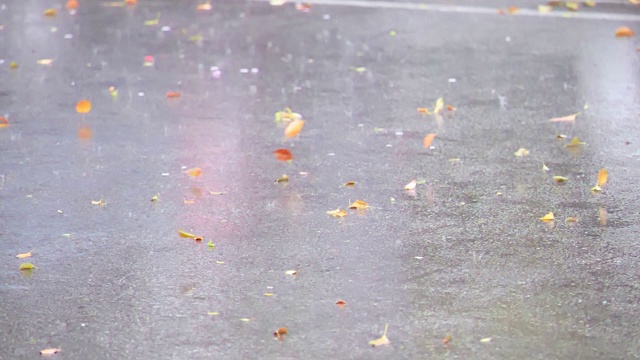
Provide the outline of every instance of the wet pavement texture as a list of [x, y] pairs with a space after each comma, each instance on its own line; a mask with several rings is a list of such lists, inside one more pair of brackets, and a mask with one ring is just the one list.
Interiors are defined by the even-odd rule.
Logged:
[[[0, 131], [0, 359], [34, 359], [43, 348], [60, 347], [59, 359], [516, 359], [627, 359], [640, 357], [639, 279], [640, 59], [638, 38], [614, 38], [617, 26], [640, 30], [640, 8], [617, 2], [582, 10], [568, 17], [501, 15], [495, 13], [393, 9], [374, 1], [337, 5], [315, 4], [307, 13], [290, 4], [271, 6], [267, 2], [215, 1], [211, 10], [196, 11], [196, 1], [141, 1], [135, 6], [83, 1], [74, 15], [59, 1], [11, 0], [0, 7], [0, 111], [10, 123]], [[289, 106], [307, 121], [299, 137], [286, 140], [273, 115]], [[457, 109], [435, 116], [416, 112], [419, 107], [432, 108], [439, 96]], [[325, 212], [346, 207], [358, 198], [371, 206], [336, 219]], [[602, 167], [611, 175], [601, 194], [590, 192]], [[295, 157], [291, 163], [276, 161], [273, 150], [287, 147]], [[382, 334], [387, 323], [390, 345], [374, 348], [367, 343]], [[83, 98], [92, 102], [91, 112], [77, 114], [75, 104]], [[549, 122], [549, 118], [581, 112], [574, 122]], [[205, 237], [203, 242], [177, 236], [180, 229]], [[183, 172], [191, 167], [202, 167], [202, 175], [193, 179]], [[281, 326], [289, 330], [284, 340], [275, 340], [272, 333]], [[438, 133], [430, 149], [423, 149], [423, 136]], [[572, 148], [564, 147], [574, 135], [587, 144]], [[558, 220], [546, 224], [538, 219], [552, 211]], [[32, 262], [38, 270], [18, 271], [24, 261]], [[48, 7], [60, 8], [54, 18], [42, 15]], [[414, 192], [403, 189], [413, 179], [419, 180]], [[554, 174], [569, 178], [563, 185], [553, 182]], [[520, 147], [530, 150], [529, 156], [513, 156]], [[274, 183], [283, 173], [289, 175], [289, 183]], [[168, 90], [181, 93], [179, 98], [166, 98]], [[31, 259], [14, 257], [33, 249]], [[624, 14], [630, 21], [620, 22], [612, 14]], [[354, 188], [340, 186], [349, 180], [358, 182]], [[534, 12], [537, 2], [522, 2]], [[600, 19], [579, 18], [589, 12]]]

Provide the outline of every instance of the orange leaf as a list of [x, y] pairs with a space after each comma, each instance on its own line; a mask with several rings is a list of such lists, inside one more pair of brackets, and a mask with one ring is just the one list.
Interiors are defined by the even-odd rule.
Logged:
[[78, 1], [76, 0], [68, 0], [66, 4], [66, 8], [70, 10], [74, 10], [78, 8]]
[[138, 1], [136, 0], [126, 0], [123, 2], [127, 5], [136, 5]]
[[52, 355], [57, 353], [61, 351], [61, 349], [59, 348], [48, 348], [40, 351], [40, 354], [43, 355]]
[[405, 190], [411, 190], [415, 189], [415, 188], [417, 184], [416, 180], [412, 180], [411, 182], [404, 186]]
[[620, 27], [616, 29], [615, 34], [616, 37], [633, 37], [635, 34], [633, 30], [632, 30], [628, 27]]
[[365, 202], [360, 200], [356, 200], [351, 204], [349, 208], [352, 209], [365, 209], [369, 207], [369, 205]]
[[206, 3], [197, 5], [197, 10], [201, 10], [205, 11], [212, 10], [212, 6], [211, 6], [210, 2], [208, 2]]
[[515, 6], [511, 6], [507, 8], [507, 12], [510, 14], [514, 14], [518, 12], [519, 10], [519, 8]]
[[436, 135], [435, 133], [431, 133], [427, 135], [426, 135], [423, 141], [423, 147], [427, 149], [429, 148], [434, 139], [435, 139]]
[[92, 107], [91, 102], [90, 102], [87, 100], [81, 100], [77, 102], [76, 107], [76, 111], [79, 113], [83, 114], [88, 113], [90, 112]]
[[417, 108], [417, 111], [424, 114], [430, 114], [430, 112], [428, 108], [427, 108], [421, 107], [423, 108]]
[[289, 150], [285, 149], [276, 149], [273, 153], [278, 160], [281, 161], [288, 161], [293, 160], [293, 156], [291, 152]]
[[82, 127], [78, 129], [78, 138], [86, 140], [88, 140], [92, 138], [92, 131], [90, 128], [86, 127]]
[[178, 92], [169, 91], [166, 93], [166, 97], [169, 98], [177, 98], [181, 96], [182, 95]]
[[199, 177], [202, 173], [202, 169], [198, 167], [194, 167], [185, 171], [185, 173], [192, 177]]
[[606, 183], [608, 178], [608, 171], [604, 168], [599, 171], [597, 179], [597, 184], [599, 187], [603, 187]]
[[335, 304], [340, 307], [344, 307], [347, 303], [344, 300], [340, 299], [335, 303]]
[[284, 136], [287, 138], [292, 138], [297, 136], [303, 128], [305, 122], [306, 121], [297, 119], [297, 120], [292, 121], [286, 128], [284, 132]]
[[446, 107], [447, 110], [450, 111], [456, 111], [457, 109], [451, 105], [447, 104]]
[[6, 117], [2, 116], [0, 116], [0, 128], [8, 127], [9, 125], [9, 123]]
[[287, 335], [288, 331], [286, 328], [282, 327], [280, 328], [278, 328], [273, 334], [275, 338], [280, 340], [284, 339], [284, 336]]

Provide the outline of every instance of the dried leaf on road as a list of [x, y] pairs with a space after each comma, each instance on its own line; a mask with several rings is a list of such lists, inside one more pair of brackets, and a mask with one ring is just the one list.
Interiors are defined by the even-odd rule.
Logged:
[[20, 272], [21, 271], [26, 270], [38, 269], [36, 266], [29, 262], [25, 263], [22, 263], [19, 267]]
[[530, 154], [529, 150], [528, 150], [524, 148], [520, 148], [513, 154], [518, 157], [523, 157]]
[[341, 308], [345, 306], [346, 306], [347, 303], [344, 300], [340, 299], [338, 300], [337, 300], [335, 304], [339, 307], [341, 307]]
[[282, 328], [278, 328], [273, 334], [276, 339], [280, 340], [284, 339], [285, 335], [287, 335], [288, 331], [287, 328], [281, 327]]
[[328, 211], [327, 210], [327, 214], [331, 215], [335, 217], [343, 217], [347, 215], [347, 212], [338, 208], [339, 209]]
[[194, 167], [185, 171], [186, 174], [192, 177], [199, 177], [202, 173], [202, 169], [198, 167]]
[[552, 221], [555, 220], [554, 213], [552, 212], [550, 212], [544, 216], [540, 218], [541, 221], [546, 222]]
[[341, 186], [346, 187], [355, 187], [356, 183], [355, 181], [349, 181], [345, 183]]
[[166, 97], [169, 98], [176, 98], [181, 97], [181, 93], [179, 92], [169, 91], [166, 93]]
[[305, 120], [302, 120], [298, 119], [293, 121], [285, 128], [284, 135], [287, 138], [292, 138], [297, 136], [301, 131], [305, 123]]
[[563, 183], [569, 180], [568, 179], [568, 178], [561, 176], [553, 176], [553, 180], [557, 183]]
[[388, 345], [390, 342], [386, 335], [387, 335], [388, 327], [388, 323], [387, 325], [386, 323], [385, 328], [383, 335], [379, 338], [369, 341], [369, 343], [368, 344], [373, 346], [374, 347], [382, 346], [384, 345]]
[[555, 117], [548, 120], [551, 122], [566, 122], [575, 121], [577, 116], [581, 113], [575, 113], [573, 114], [561, 117]]
[[604, 168], [599, 171], [597, 179], [597, 184], [599, 187], [603, 187], [606, 183], [608, 179], [608, 171]]
[[411, 182], [405, 185], [404, 189], [407, 190], [414, 190], [417, 184], [416, 180], [412, 180]]
[[369, 207], [369, 205], [365, 202], [360, 200], [356, 200], [351, 204], [349, 208], [352, 209], [365, 209]]
[[570, 143], [569, 143], [564, 146], [568, 148], [573, 147], [577, 147], [583, 145], [587, 144], [586, 143], [579, 140], [579, 139], [577, 136], [573, 138]]
[[23, 253], [16, 255], [16, 258], [21, 258], [19, 259], [28, 258], [32, 256], [32, 252], [33, 250], [30, 251], [26, 253]]
[[79, 113], [84, 114], [90, 112], [92, 107], [91, 102], [87, 100], [81, 100], [77, 102], [76, 107], [76, 111]]
[[277, 160], [285, 162], [293, 159], [293, 155], [292, 154], [289, 150], [285, 149], [276, 149], [273, 153]]
[[287, 182], [289, 181], [289, 177], [285, 174], [281, 175], [282, 176], [274, 181], [277, 183], [282, 183]]
[[426, 149], [428, 149], [433, 141], [435, 139], [436, 135], [435, 133], [430, 133], [425, 136], [423, 142], [423, 147]]
[[616, 37], [633, 37], [635, 34], [635, 32], [631, 29], [630, 28], [625, 26], [626, 27], [620, 27], [616, 29], [615, 34]]
[[44, 356], [48, 355], [52, 355], [57, 353], [61, 351], [61, 348], [48, 348], [40, 351], [40, 354]]
[[198, 236], [181, 230], [178, 230], [178, 233], [180, 237], [186, 238], [190, 238], [194, 239]]
[[433, 112], [435, 114], [441, 113], [444, 108], [444, 101], [443, 97], [439, 97], [441, 98], [438, 98], [435, 104]]

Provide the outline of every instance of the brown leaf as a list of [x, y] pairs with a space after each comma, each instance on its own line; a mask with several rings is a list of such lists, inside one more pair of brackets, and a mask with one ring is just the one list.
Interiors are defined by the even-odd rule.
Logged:
[[355, 181], [349, 181], [345, 183], [341, 186], [346, 187], [355, 187], [356, 183]]
[[343, 308], [344, 307], [345, 307], [347, 303], [344, 300], [340, 299], [338, 300], [337, 300], [335, 304], [339, 307]]

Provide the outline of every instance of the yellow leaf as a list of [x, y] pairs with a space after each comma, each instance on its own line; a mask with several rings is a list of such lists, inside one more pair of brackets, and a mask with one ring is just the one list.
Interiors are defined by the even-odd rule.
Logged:
[[97, 205], [102, 206], [106, 205], [106, 202], [103, 201], [103, 199], [101, 199], [97, 201], [91, 201], [92, 205]]
[[178, 230], [178, 233], [180, 237], [186, 238], [190, 238], [195, 239], [197, 236], [193, 234], [185, 232], [186, 231]]
[[57, 353], [61, 351], [61, 348], [48, 348], [40, 351], [40, 354], [43, 355], [52, 355]]
[[186, 174], [192, 177], [199, 177], [202, 173], [202, 169], [198, 167], [194, 167], [196, 168], [192, 168], [185, 171]]
[[604, 168], [599, 171], [597, 179], [597, 186], [601, 188], [602, 187], [606, 184], [608, 177], [608, 171]]
[[364, 67], [352, 67], [351, 69], [356, 72], [361, 73], [365, 72], [366, 70], [366, 68]]
[[565, 147], [569, 148], [570, 147], [577, 147], [583, 145], [587, 144], [586, 143], [579, 140], [578, 136], [574, 137], [570, 143], [565, 145]]
[[412, 180], [411, 182], [405, 185], [404, 189], [407, 190], [411, 190], [415, 189], [416, 185], [417, 185], [417, 181], [416, 180]]
[[360, 200], [356, 200], [351, 204], [349, 208], [352, 209], [365, 209], [369, 207], [369, 205], [365, 202]]
[[225, 262], [223, 261], [216, 261], [216, 264], [221, 265], [221, 264], [225, 264]]
[[29, 262], [25, 263], [22, 263], [19, 267], [20, 272], [21, 271], [25, 270], [38, 269], [36, 266]]
[[553, 180], [557, 182], [558, 183], [563, 183], [569, 180], [568, 179], [568, 178], [561, 176], [553, 176]]
[[573, 114], [561, 117], [555, 117], [548, 120], [551, 122], [566, 122], [575, 121], [577, 116], [581, 113], [578, 112]]
[[435, 139], [436, 135], [435, 133], [431, 133], [427, 135], [426, 135], [423, 141], [423, 147], [426, 149], [428, 149], [433, 141]]
[[552, 11], [552, 7], [547, 5], [538, 5], [538, 12], [541, 13], [548, 13]]
[[252, 321], [248, 318], [241, 318], [240, 321], [245, 322], [247, 322]]
[[588, 0], [584, 2], [585, 6], [590, 7], [594, 7], [596, 6], [596, 2], [594, 1], [590, 1]]
[[47, 16], [52, 17], [56, 15], [57, 14], [57, 10], [53, 8], [51, 8], [44, 11], [44, 16]]
[[548, 222], [554, 220], [555, 220], [555, 218], [553, 212], [550, 212], [544, 216], [539, 219], [544, 222]]
[[289, 177], [285, 174], [284, 173], [281, 177], [275, 180], [276, 183], [280, 183], [287, 182], [289, 181]]
[[520, 148], [513, 154], [518, 157], [523, 157], [527, 155], [529, 155], [529, 150], [528, 150], [524, 148]]
[[387, 325], [386, 323], [385, 328], [383, 335], [381, 337], [374, 340], [369, 341], [369, 343], [368, 344], [373, 346], [374, 347], [382, 346], [384, 345], [388, 345], [390, 342], [386, 335], [388, 330], [388, 323]]
[[579, 7], [579, 4], [575, 2], [567, 2], [566, 1], [565, 6], [568, 10], [574, 11], [577, 11]]
[[9, 66], [11, 70], [12, 69], [17, 69], [19, 66], [17, 62], [13, 61], [12, 61]]
[[592, 190], [590, 191], [595, 192], [601, 192], [602, 190], [602, 188], [600, 186], [596, 185], [590, 189]]
[[275, 294], [271, 293], [267, 293], [269, 292], [265, 293], [264, 292], [264, 296], [269, 297], [271, 297]]
[[327, 210], [327, 214], [331, 215], [335, 217], [343, 217], [347, 215], [347, 212], [338, 208], [339, 209], [328, 211]]
[[215, 316], [219, 315], [219, 312], [215, 311], [211, 312], [207, 312], [208, 315], [211, 316]]
[[441, 98], [438, 98], [435, 104], [433, 112], [435, 114], [442, 112], [442, 111], [444, 108], [444, 101], [443, 97], [439, 97]]
[[488, 338], [484, 338], [479, 341], [482, 343], [489, 343], [493, 340], [492, 339], [491, 337], [486, 337]]
[[144, 24], [145, 25], [149, 26], [156, 25], [159, 23], [160, 15], [160, 13], [158, 13], [154, 19], [145, 21]]
[[20, 258], [20, 259], [24, 258], [28, 258], [32, 256], [32, 254], [33, 248], [32, 250], [26, 253], [23, 253], [16, 255], [16, 258]]
[[150, 201], [155, 202], [159, 200], [158, 198], [158, 194], [157, 194], [153, 196]]

